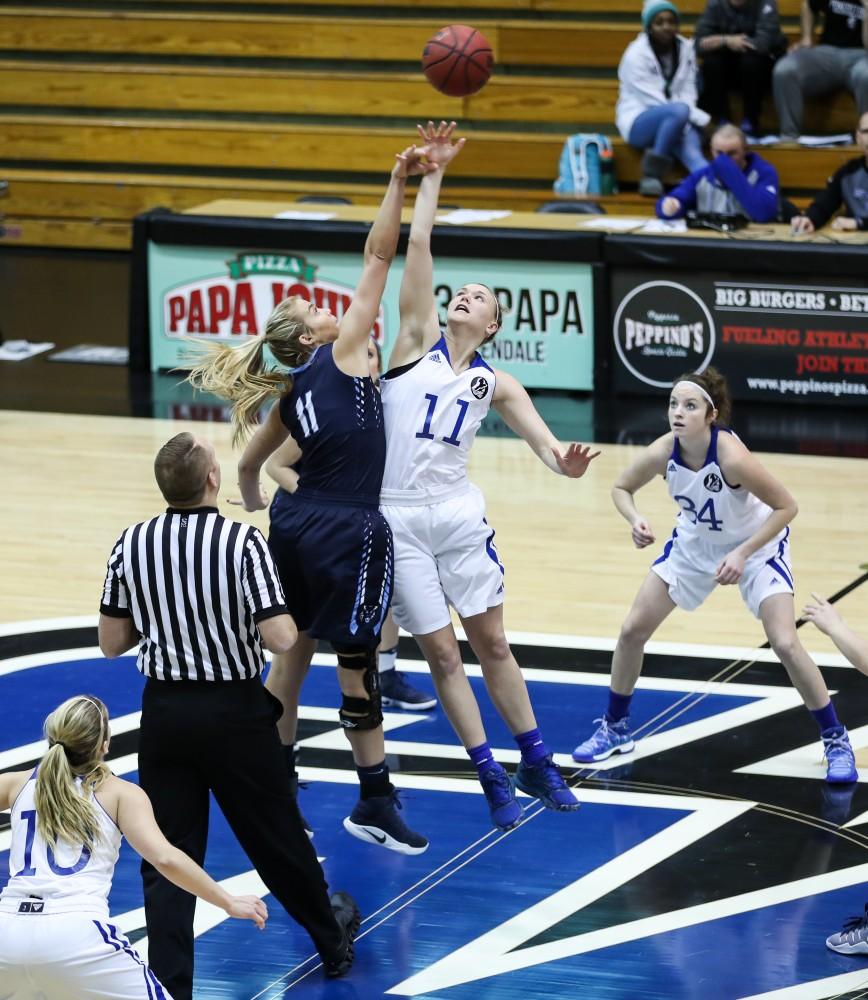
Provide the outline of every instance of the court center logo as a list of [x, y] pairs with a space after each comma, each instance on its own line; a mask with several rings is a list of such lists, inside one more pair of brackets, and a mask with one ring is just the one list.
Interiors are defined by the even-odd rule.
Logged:
[[674, 379], [683, 372], [704, 370], [713, 355], [715, 343], [715, 326], [709, 309], [698, 295], [683, 285], [671, 281], [655, 280], [639, 285], [628, 292], [618, 306], [613, 325], [613, 334], [618, 355], [626, 368], [643, 383], [660, 388], [670, 388]]

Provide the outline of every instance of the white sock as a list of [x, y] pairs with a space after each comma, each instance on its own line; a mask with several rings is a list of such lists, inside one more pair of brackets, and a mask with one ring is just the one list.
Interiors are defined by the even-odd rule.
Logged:
[[380, 650], [378, 658], [378, 672], [381, 674], [395, 668], [397, 652], [397, 646], [387, 650]]

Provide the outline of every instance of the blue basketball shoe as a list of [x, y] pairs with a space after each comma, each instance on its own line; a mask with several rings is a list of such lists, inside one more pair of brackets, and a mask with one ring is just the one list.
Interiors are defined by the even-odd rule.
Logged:
[[589, 763], [601, 761], [606, 759], [615, 753], [627, 753], [633, 750], [634, 743], [629, 726], [629, 715], [616, 722], [608, 722], [605, 716], [594, 721], [600, 724], [590, 738], [576, 747], [572, 753], [572, 758], [576, 761], [582, 763]]
[[859, 779], [855, 763], [855, 757], [846, 729], [841, 726], [825, 730], [821, 734], [827, 766], [826, 782], [833, 784], [843, 784], [855, 782]]
[[437, 699], [432, 695], [417, 688], [410, 684], [405, 673], [394, 668], [380, 672], [379, 679], [382, 705], [386, 707], [394, 707], [406, 710], [428, 710], [434, 708], [437, 704]]
[[516, 799], [514, 789], [507, 773], [502, 766], [495, 762], [483, 770], [479, 777], [488, 805], [493, 825], [504, 832], [517, 826], [522, 817], [523, 809]]
[[367, 799], [359, 799], [349, 816], [344, 819], [343, 824], [348, 833], [366, 842], [379, 845], [402, 854], [413, 855], [423, 853], [429, 846], [428, 840], [423, 836], [411, 830], [398, 813], [403, 808], [398, 798], [397, 790], [393, 789], [389, 795], [372, 797]]
[[558, 767], [554, 764], [551, 753], [535, 764], [531, 765], [522, 760], [515, 774], [514, 783], [516, 788], [540, 800], [546, 808], [558, 811], [573, 811], [579, 808], [579, 803], [565, 782]]
[[864, 915], [848, 918], [845, 922], [841, 931], [831, 935], [826, 940], [826, 946], [830, 949], [841, 954], [850, 955], [868, 955], [868, 905], [866, 905]]

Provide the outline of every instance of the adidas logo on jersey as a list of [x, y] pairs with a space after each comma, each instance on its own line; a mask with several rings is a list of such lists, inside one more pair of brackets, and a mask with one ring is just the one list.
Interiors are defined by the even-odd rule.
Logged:
[[44, 910], [44, 901], [25, 901], [20, 903], [18, 911], [20, 913], [42, 913]]
[[428, 359], [435, 362], [439, 364], [442, 363], [441, 355], [437, 352], [428, 355]]
[[674, 462], [670, 461], [667, 469], [667, 473], [673, 473], [677, 472], [677, 468]]

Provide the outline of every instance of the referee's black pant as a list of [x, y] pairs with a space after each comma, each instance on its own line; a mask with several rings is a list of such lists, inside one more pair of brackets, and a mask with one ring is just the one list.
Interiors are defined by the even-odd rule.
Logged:
[[[211, 790], [234, 833], [271, 893], [309, 934], [321, 955], [332, 959], [341, 956], [342, 934], [330, 907], [325, 878], [290, 792], [289, 776], [275, 725], [281, 706], [258, 679], [232, 682], [148, 681], [143, 696], [139, 753], [139, 781], [153, 803], [156, 819], [167, 839], [199, 864], [204, 865], [209, 815], [209, 794]], [[195, 897], [167, 881], [149, 863], [142, 863], [150, 967], [175, 1000], [192, 1000]]]

